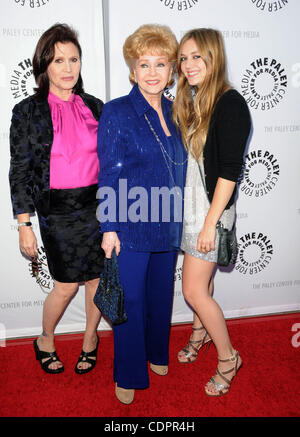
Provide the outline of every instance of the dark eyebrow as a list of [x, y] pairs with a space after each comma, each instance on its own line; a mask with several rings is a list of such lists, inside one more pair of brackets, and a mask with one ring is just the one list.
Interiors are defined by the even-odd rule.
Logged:
[[[192, 54], [199, 53], [199, 51], [197, 50], [192, 52], [190, 53]], [[181, 56], [185, 56], [184, 53], [181, 53]]]
[[[54, 56], [54, 59], [59, 59], [68, 58], [64, 55], [59, 55], [61, 54]], [[68, 59], [71, 59], [75, 57], [78, 58], [80, 58], [79, 54], [77, 55], [78, 54], [74, 55], [76, 54], [69, 56]]]

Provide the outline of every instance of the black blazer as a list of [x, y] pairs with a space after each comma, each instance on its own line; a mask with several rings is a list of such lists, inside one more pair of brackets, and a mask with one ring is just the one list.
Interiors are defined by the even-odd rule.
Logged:
[[[13, 210], [14, 215], [25, 213], [33, 213], [35, 210], [43, 215], [48, 215], [49, 211], [49, 197], [50, 191], [49, 187], [50, 173], [50, 156], [53, 139], [53, 128], [50, 108], [47, 100], [40, 101], [34, 96], [30, 96], [19, 103], [13, 108], [13, 112], [10, 131], [10, 151], [11, 155], [9, 177]], [[91, 110], [96, 120], [99, 120], [103, 105], [103, 101], [83, 92], [80, 96], [84, 102]]]
[[[245, 99], [236, 90], [232, 89], [223, 94], [218, 101], [212, 115], [203, 154], [204, 158], [205, 182], [209, 200], [212, 201], [217, 181], [219, 177], [236, 182], [241, 174], [243, 163], [243, 158], [251, 127], [251, 122], [250, 113]], [[234, 191], [225, 209], [227, 209], [235, 202], [236, 186]]]

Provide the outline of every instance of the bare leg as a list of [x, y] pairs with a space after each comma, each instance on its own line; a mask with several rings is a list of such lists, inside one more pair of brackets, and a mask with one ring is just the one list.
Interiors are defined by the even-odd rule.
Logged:
[[[197, 345], [196, 348], [200, 346], [201, 342], [205, 335], [206, 335], [205, 343], [209, 338], [211, 338], [208, 332], [208, 336], [203, 328], [203, 330], [199, 330], [199, 328], [203, 327], [203, 323], [202, 322], [199, 318], [196, 312], [194, 312], [193, 317], [193, 328], [194, 328], [190, 337], [190, 341], [195, 342], [199, 342], [197, 343], [193, 343]], [[182, 350], [181, 349], [178, 353], [178, 360], [181, 362], [187, 362], [186, 352]], [[214, 286], [213, 282], [213, 278], [211, 276], [211, 278], [208, 289], [210, 297], [211, 296], [213, 295], [213, 290]], [[188, 351], [195, 353], [195, 352], [189, 343], [185, 348]]]
[[[54, 330], [59, 320], [73, 296], [76, 292], [78, 288], [78, 283], [62, 283], [54, 280], [54, 288], [47, 297], [44, 303], [43, 312], [43, 323], [42, 321], [43, 331], [37, 341], [38, 346], [40, 350], [48, 352], [55, 352], [54, 339]], [[49, 364], [49, 368], [54, 369], [62, 367], [62, 363], [59, 361]], [[48, 361], [45, 359], [41, 361]]]
[[[96, 347], [97, 343], [97, 328], [99, 324], [101, 318], [101, 314], [97, 307], [93, 301], [97, 288], [99, 282], [99, 278], [98, 278], [85, 282], [85, 299], [86, 321], [86, 328], [82, 347], [85, 352], [89, 352], [93, 351]], [[80, 369], [85, 369], [92, 366], [90, 363], [84, 362], [79, 362], [77, 366], [79, 370]], [[97, 358], [89, 357], [92, 359], [96, 359]]]
[[[221, 309], [210, 293], [209, 287], [211, 282], [213, 271], [216, 264], [196, 258], [185, 253], [183, 267], [183, 279], [182, 283], [184, 296], [196, 313], [199, 320], [207, 330], [215, 345], [220, 359], [226, 359], [230, 357], [235, 353], [231, 343], [223, 313]], [[219, 363], [219, 369], [224, 372], [233, 366], [229, 363]], [[213, 392], [215, 391], [212, 384], [208, 382], [209, 390]], [[224, 382], [216, 377], [216, 382]]]

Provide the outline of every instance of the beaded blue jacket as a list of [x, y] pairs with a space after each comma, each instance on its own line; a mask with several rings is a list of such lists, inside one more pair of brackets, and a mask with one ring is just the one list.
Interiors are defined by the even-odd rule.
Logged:
[[[121, 248], [138, 251], [169, 251], [180, 247], [182, 225], [184, 186], [186, 173], [187, 155], [182, 142], [180, 134], [173, 123], [171, 114], [172, 102], [162, 95], [162, 108], [165, 121], [171, 134], [171, 138], [166, 136], [162, 127], [157, 113], [150, 105], [141, 93], [136, 84], [128, 95], [112, 100], [104, 105], [99, 124], [98, 135], [98, 153], [100, 164], [97, 217], [100, 222], [101, 232], [117, 231], [121, 244]], [[152, 131], [145, 117], [146, 115], [152, 127]], [[161, 143], [156, 139], [155, 132]]]

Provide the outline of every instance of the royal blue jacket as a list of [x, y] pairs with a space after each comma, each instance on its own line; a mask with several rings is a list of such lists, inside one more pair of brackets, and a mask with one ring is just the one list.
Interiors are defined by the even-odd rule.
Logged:
[[[162, 108], [165, 121], [171, 134], [171, 142], [166, 136], [161, 126], [157, 112], [153, 109], [135, 85], [129, 94], [106, 103], [103, 107], [98, 130], [98, 154], [100, 163], [99, 184], [98, 196], [99, 200], [97, 215], [103, 233], [111, 231], [117, 232], [121, 243], [121, 248], [138, 251], [168, 251], [180, 246], [182, 222], [177, 213], [173, 213], [173, 202], [181, 202], [180, 207], [182, 212], [182, 200], [186, 170], [186, 152], [182, 143], [180, 135], [172, 121], [172, 102], [162, 95]], [[163, 199], [161, 195], [159, 207], [156, 199], [151, 201], [151, 196], [163, 187], [171, 190], [174, 186], [174, 182], [178, 188], [169, 198], [171, 199], [170, 220], [163, 206]], [[169, 156], [166, 156], [144, 117], [145, 113]]]

